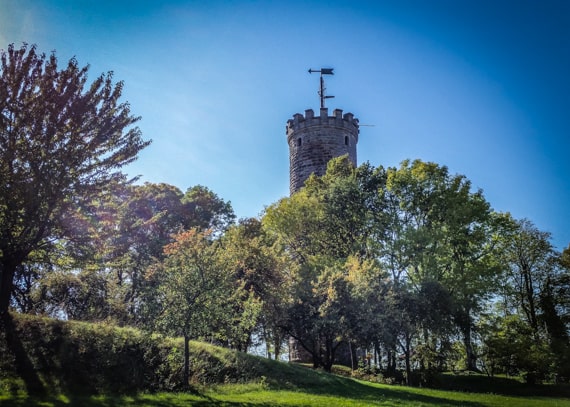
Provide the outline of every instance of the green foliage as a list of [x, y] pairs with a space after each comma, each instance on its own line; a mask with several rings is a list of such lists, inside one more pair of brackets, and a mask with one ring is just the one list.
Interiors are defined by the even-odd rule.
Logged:
[[485, 361], [490, 370], [490, 374], [503, 373], [511, 375], [523, 374], [530, 383], [545, 380], [552, 369], [556, 357], [551, 351], [545, 338], [535, 335], [531, 326], [518, 315], [512, 315], [495, 321], [490, 321], [484, 340], [485, 354]]
[[[312, 354], [314, 364], [330, 370], [338, 347], [357, 338], [357, 329], [364, 329], [364, 321], [371, 316], [361, 311], [366, 308], [360, 300], [371, 299], [361, 282], [356, 286], [349, 277], [350, 269], [356, 274], [359, 266], [369, 271], [377, 266], [371, 259], [362, 262], [361, 256], [373, 258], [373, 253], [367, 248], [368, 237], [379, 231], [373, 219], [378, 219], [372, 209], [381, 207], [376, 198], [379, 185], [383, 182], [383, 171], [373, 171], [366, 167], [356, 171], [346, 156], [330, 160], [326, 176], [321, 178], [311, 177], [306, 183], [306, 187], [289, 198], [284, 199], [266, 209], [262, 224], [269, 235], [274, 237], [286, 261], [288, 291], [286, 318], [283, 325], [288, 333], [297, 339], [301, 346]], [[374, 280], [377, 270], [369, 275]], [[353, 295], [353, 291], [360, 291], [359, 295]]]
[[524, 328], [530, 341], [529, 350], [519, 362], [521, 370], [526, 371], [530, 380], [541, 380], [548, 372], [557, 374], [557, 380], [565, 381], [570, 380], [570, 348], [568, 306], [570, 281], [568, 269], [565, 265], [566, 252], [560, 254], [555, 251], [550, 242], [550, 234], [539, 230], [532, 222], [526, 219], [515, 220], [507, 214], [502, 217], [505, 227], [500, 239], [501, 256], [505, 269], [501, 303], [503, 312], [508, 315], [503, 322], [509, 326], [512, 318], [519, 318], [520, 330]]
[[[35, 47], [24, 46], [18, 51], [12, 46], [2, 54], [0, 97], [0, 315], [9, 301], [21, 311], [75, 319], [137, 325], [184, 337], [184, 386], [190, 375], [190, 338], [205, 338], [235, 349], [247, 350], [255, 337], [262, 337], [278, 355], [285, 335], [292, 335], [312, 356], [314, 366], [330, 370], [342, 346], [349, 348], [351, 365], [358, 359], [355, 350], [375, 353], [388, 378], [404, 376], [408, 383], [435, 383], [441, 370], [458, 366], [458, 359], [463, 355], [466, 369], [477, 370], [482, 359], [490, 370], [528, 372], [529, 380], [555, 371], [560, 379], [569, 373], [570, 248], [561, 254], [554, 251], [546, 234], [527, 221], [515, 221], [507, 215], [493, 213], [481, 191], [474, 191], [467, 177], [450, 174], [447, 167], [427, 162], [406, 160], [397, 168], [375, 168], [366, 163], [355, 169], [346, 155], [330, 161], [324, 177], [311, 176], [299, 192], [268, 207], [262, 219], [243, 219], [236, 226], [232, 206], [206, 187], [197, 185], [183, 192], [168, 184], [132, 185], [117, 171], [147, 145], [133, 125], [139, 118], [130, 116], [128, 104], [118, 102], [123, 84], [113, 85], [111, 74], [101, 76], [84, 92], [87, 70], [71, 60], [66, 69], [58, 70], [55, 56], [36, 55]], [[483, 313], [496, 298], [503, 308], [494, 311], [495, 326], [486, 326]]]
[[216, 338], [239, 349], [247, 346], [252, 331], [256, 324], [261, 307], [259, 299], [240, 282], [236, 284], [231, 271], [225, 262], [226, 258], [220, 255], [220, 243], [212, 240], [212, 232], [192, 229], [176, 235], [174, 242], [164, 247], [166, 257], [163, 263], [155, 264], [153, 272], [158, 285], [153, 300], [147, 304], [152, 322], [151, 327], [168, 334], [184, 336], [185, 345], [184, 374], [183, 385], [187, 385], [189, 378], [189, 366], [188, 343], [189, 339], [203, 337]]
[[[158, 282], [148, 273], [154, 263], [164, 261], [163, 247], [174, 241], [173, 236], [189, 227], [195, 227], [212, 222], [220, 228], [228, 227], [223, 221], [231, 221], [233, 214], [231, 207], [212, 192], [202, 187], [192, 188], [193, 194], [186, 196], [176, 187], [166, 184], [123, 185], [119, 183], [111, 183], [105, 192], [93, 198], [84, 208], [82, 225], [88, 225], [85, 234], [90, 238], [70, 246], [66, 241], [59, 241], [42, 249], [32, 252], [28, 260], [16, 269], [13, 301], [19, 311], [93, 321], [110, 320], [118, 323], [141, 326], [145, 324], [144, 304], [153, 299]], [[199, 200], [199, 205], [191, 204], [191, 199]], [[208, 206], [208, 211], [201, 210], [202, 206]]]
[[229, 275], [216, 263], [218, 246], [210, 241], [208, 232], [200, 232], [195, 228], [177, 235], [174, 242], [166, 246], [164, 250], [167, 256], [163, 264], [157, 264], [153, 273], [157, 275], [159, 283], [153, 304], [154, 326], [163, 332], [180, 336], [198, 337], [209, 334], [213, 322], [217, 320], [225, 300], [224, 295], [229, 283]]
[[[442, 354], [455, 325], [460, 330], [466, 350], [466, 361], [469, 368], [476, 369], [476, 356], [473, 349], [472, 328], [484, 301], [491, 296], [499, 271], [494, 261], [493, 240], [494, 225], [489, 206], [480, 191], [472, 192], [470, 183], [464, 176], [451, 176], [447, 168], [431, 163], [404, 161], [399, 169], [372, 168], [366, 164], [355, 170], [345, 156], [330, 160], [324, 177], [311, 177], [301, 191], [268, 207], [263, 220], [266, 230], [273, 235], [289, 258], [288, 264], [291, 289], [288, 330], [315, 357], [323, 353], [321, 349], [334, 348], [339, 342], [355, 340], [365, 346], [382, 344], [395, 353], [397, 344], [404, 353], [409, 377], [412, 352], [424, 355], [418, 359], [422, 367], [436, 363], [431, 355]], [[359, 262], [372, 260], [377, 271], [359, 280], [357, 285], [346, 284], [348, 258]], [[445, 365], [440, 359], [436, 364], [442, 369]], [[335, 351], [324, 351], [330, 358]]]
[[[227, 336], [235, 338], [229, 342], [237, 349], [244, 350], [251, 344], [254, 331], [258, 332], [268, 344], [273, 345], [276, 358], [278, 358], [283, 337], [281, 322], [284, 318], [284, 308], [286, 281], [283, 271], [283, 261], [273, 247], [274, 242], [262, 228], [261, 222], [256, 218], [240, 219], [237, 225], [230, 227], [222, 237], [220, 241], [221, 247], [220, 256], [225, 268], [232, 273], [235, 289], [231, 297], [234, 302], [234, 309], [237, 319], [225, 325], [230, 329], [238, 332], [243, 339], [237, 340], [235, 333]], [[246, 324], [250, 329], [245, 329]]]
[[219, 233], [224, 231], [235, 221], [235, 215], [230, 202], [226, 202], [205, 186], [197, 185], [187, 190], [182, 199], [185, 212], [189, 215], [186, 220], [186, 229], [195, 227], [204, 230], [211, 230], [215, 233]]

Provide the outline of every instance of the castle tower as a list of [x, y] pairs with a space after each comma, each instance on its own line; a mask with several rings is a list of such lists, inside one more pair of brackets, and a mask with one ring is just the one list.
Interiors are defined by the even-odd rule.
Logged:
[[[312, 173], [320, 177], [325, 174], [328, 162], [333, 158], [348, 154], [349, 158], [353, 165], [357, 167], [357, 152], [356, 148], [359, 134], [359, 123], [352, 113], [342, 114], [342, 109], [334, 109], [332, 116], [328, 116], [328, 108], [321, 106], [319, 116], [315, 116], [312, 109], [306, 110], [304, 116], [298, 113], [288, 120], [286, 128], [287, 140], [289, 147], [290, 171], [290, 194], [293, 194], [303, 187], [305, 182]], [[305, 349], [301, 347], [297, 340], [289, 338], [289, 360], [297, 362], [309, 362], [313, 359]], [[349, 347], [339, 352], [339, 362], [351, 367], [352, 361]]]
[[354, 118], [352, 113], [342, 114], [342, 109], [334, 109], [332, 116], [328, 116], [328, 108], [321, 106], [319, 115], [315, 116], [312, 109], [306, 110], [304, 115], [297, 113], [287, 122], [286, 131], [289, 148], [290, 168], [290, 195], [296, 192], [303, 186], [305, 181], [313, 173], [318, 176], [324, 175], [326, 171], [328, 160], [347, 154], [353, 165], [357, 167], [357, 153], [356, 146], [358, 141], [359, 129], [358, 119]]
[[[315, 117], [313, 109], [305, 110], [305, 115], [298, 113], [287, 121], [286, 130], [287, 140], [289, 147], [290, 171], [290, 194], [293, 194], [303, 187], [306, 180], [313, 174], [320, 176], [325, 175], [328, 162], [333, 158], [348, 154], [349, 159], [356, 168], [357, 164], [357, 152], [356, 148], [359, 132], [359, 123], [352, 113], [343, 114], [341, 109], [335, 109], [330, 117], [324, 101], [335, 96], [326, 96], [323, 75], [333, 75], [333, 68], [323, 68], [319, 70], [309, 69], [309, 73], [320, 73], [320, 108], [319, 115]], [[289, 361], [308, 362], [312, 360], [311, 355], [293, 338], [289, 338]], [[351, 366], [353, 358], [348, 346], [339, 358], [341, 363]]]

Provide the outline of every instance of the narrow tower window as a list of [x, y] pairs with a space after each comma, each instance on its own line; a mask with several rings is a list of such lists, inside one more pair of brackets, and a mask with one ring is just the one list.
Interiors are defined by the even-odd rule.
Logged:
[[299, 148], [302, 144], [302, 138], [298, 138], [297, 141], [297, 145]]
[[345, 145], [348, 146], [349, 144], [349, 137], [347, 136], [345, 136], [344, 141]]

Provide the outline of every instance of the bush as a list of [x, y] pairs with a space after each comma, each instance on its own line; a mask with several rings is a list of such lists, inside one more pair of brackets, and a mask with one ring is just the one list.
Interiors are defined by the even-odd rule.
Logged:
[[5, 332], [0, 339], [0, 376], [4, 378], [22, 377], [28, 386], [30, 379], [37, 379], [43, 386], [59, 392], [66, 391], [96, 393], [117, 393], [134, 392], [142, 390], [169, 390], [181, 383], [180, 370], [182, 363], [182, 355], [173, 341], [157, 335], [152, 335], [130, 328], [120, 328], [105, 324], [92, 324], [77, 322], [62, 321], [26, 315], [15, 314], [5, 329], [11, 329], [13, 334], [9, 340]]

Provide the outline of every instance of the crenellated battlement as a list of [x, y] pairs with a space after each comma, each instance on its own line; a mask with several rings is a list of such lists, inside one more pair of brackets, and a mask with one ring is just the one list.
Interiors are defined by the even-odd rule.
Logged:
[[353, 165], [357, 166], [357, 153], [356, 148], [359, 132], [359, 123], [352, 113], [343, 114], [342, 109], [335, 109], [330, 117], [327, 108], [321, 108], [317, 117], [312, 109], [306, 110], [304, 115], [299, 113], [295, 114], [287, 123], [286, 128], [287, 141], [289, 145], [290, 171], [290, 193], [296, 192], [303, 186], [306, 179], [312, 174], [322, 176], [326, 172], [327, 164], [332, 158], [347, 155]]
[[343, 109], [334, 109], [331, 117], [328, 114], [328, 108], [320, 108], [319, 116], [315, 116], [313, 109], [306, 109], [304, 115], [299, 113], [294, 114], [292, 119], [288, 119], [286, 127], [286, 132], [288, 139], [294, 135], [299, 130], [315, 126], [321, 126], [332, 127], [342, 129], [347, 129], [350, 133], [355, 135], [356, 143], [358, 140], [359, 122], [352, 113], [346, 113], [343, 115]]

